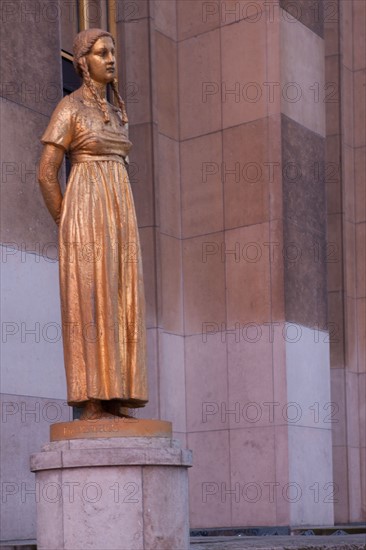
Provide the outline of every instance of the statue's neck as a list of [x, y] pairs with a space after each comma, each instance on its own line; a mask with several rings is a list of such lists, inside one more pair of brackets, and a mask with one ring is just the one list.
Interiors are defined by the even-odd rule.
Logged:
[[[106, 99], [106, 85], [104, 84], [99, 83], [92, 79], [91, 79], [97, 94], [100, 99]], [[94, 97], [89, 87], [84, 83], [83, 88], [83, 93], [86, 97], [91, 99], [94, 98]]]

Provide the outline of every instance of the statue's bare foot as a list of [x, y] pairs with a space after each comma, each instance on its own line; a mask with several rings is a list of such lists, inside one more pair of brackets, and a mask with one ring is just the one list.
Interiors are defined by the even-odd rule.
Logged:
[[96, 420], [106, 418], [113, 418], [114, 415], [106, 411], [102, 406], [101, 401], [93, 400], [87, 402], [83, 409], [83, 411], [80, 417], [80, 420]]

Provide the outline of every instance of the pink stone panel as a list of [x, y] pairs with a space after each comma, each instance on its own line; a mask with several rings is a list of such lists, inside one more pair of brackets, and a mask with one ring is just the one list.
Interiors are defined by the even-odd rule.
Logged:
[[190, 528], [217, 527], [231, 526], [231, 501], [225, 498], [225, 489], [230, 486], [230, 466], [229, 433], [227, 429], [218, 431], [192, 433], [188, 434], [188, 444], [194, 455], [194, 467], [189, 470], [190, 516]]
[[274, 427], [265, 428], [256, 427], [252, 428], [233, 430], [230, 435], [230, 457], [231, 471], [230, 488], [236, 492], [226, 495], [226, 502], [231, 502], [232, 510], [232, 525], [237, 526], [275, 525], [276, 521], [276, 499], [271, 491], [272, 484], [276, 483], [275, 454]]
[[179, 134], [178, 121], [178, 102], [177, 73], [177, 46], [175, 42], [157, 31], [155, 35], [156, 41], [156, 69], [157, 103], [159, 131], [164, 134], [172, 138], [177, 138]]
[[270, 198], [269, 194], [271, 173], [268, 165], [279, 159], [269, 158], [269, 154], [267, 144], [269, 136], [269, 125], [267, 117], [250, 123], [244, 124], [227, 129], [223, 133], [223, 159], [222, 176], [225, 192], [225, 227], [229, 229], [245, 225], [251, 225], [268, 221], [270, 213]]
[[[178, 57], [179, 71], [179, 91], [180, 135], [182, 140], [221, 130], [221, 103], [220, 84], [221, 80], [220, 55], [220, 31], [217, 29], [179, 43]], [[186, 1], [180, 3], [186, 5]]]
[[124, 57], [120, 56], [119, 63], [123, 71], [127, 109], [130, 121], [134, 124], [146, 123], [151, 121], [151, 88], [149, 66], [150, 61], [149, 50], [149, 19], [145, 18], [137, 20], [131, 18], [127, 18], [122, 27], [120, 25], [121, 34], [124, 38], [121, 52]]
[[160, 238], [161, 266], [161, 276], [162, 294], [161, 298], [162, 310], [162, 322], [165, 330], [177, 334], [182, 334], [183, 330], [183, 293], [181, 273], [182, 271], [182, 245], [181, 241], [173, 237], [168, 236], [161, 233]]
[[223, 233], [212, 233], [208, 235], [183, 240], [183, 264], [184, 298], [185, 330], [186, 335], [201, 334], [207, 323], [220, 324], [225, 321], [225, 265], [221, 253], [222, 247], [225, 246]]
[[147, 328], [151, 328], [156, 327], [156, 279], [155, 262], [156, 260], [155, 255], [154, 228], [148, 227], [140, 228], [139, 232], [143, 264], [144, 282], [144, 286], [146, 305], [146, 324]]
[[175, 0], [168, 1], [164, 0], [155, 0], [154, 7], [154, 20], [156, 29], [173, 39], [176, 39], [177, 35], [177, 23], [176, 16], [177, 6]]
[[178, 39], [182, 40], [207, 32], [216, 28], [220, 25], [220, 12], [219, 3], [208, 2], [204, 0], [178, 0], [177, 5]]
[[348, 490], [347, 467], [347, 446], [333, 446], [333, 481], [335, 485], [334, 506], [334, 522], [340, 524], [344, 524], [349, 522], [349, 497]]
[[182, 228], [183, 236], [187, 237], [219, 231], [223, 229], [223, 193], [222, 170], [223, 166], [222, 155], [222, 136], [221, 131], [196, 138], [183, 141], [180, 146], [181, 158], [182, 213]]
[[159, 166], [159, 184], [157, 196], [159, 206], [158, 210], [160, 229], [163, 233], [177, 237], [181, 236], [181, 203], [180, 176], [179, 172], [180, 168], [179, 159], [179, 146], [178, 142], [167, 137], [160, 133], [158, 138]]
[[139, 227], [151, 226], [154, 225], [154, 202], [153, 179], [152, 131], [152, 124], [146, 123], [147, 124], [131, 125], [129, 131], [129, 135], [130, 139], [134, 145], [131, 150], [129, 157], [130, 162], [129, 173], [130, 180], [136, 211], [137, 220]]
[[223, 118], [223, 128], [226, 128], [265, 117], [267, 113], [267, 96], [268, 88], [263, 85], [267, 81], [266, 74], [266, 17], [261, 17], [255, 22], [246, 19], [221, 28], [221, 48], [222, 80], [221, 87]]
[[159, 331], [159, 384], [160, 406], [160, 413], [161, 419], [171, 421], [174, 429], [179, 432], [186, 432], [186, 421], [185, 398], [186, 393], [185, 386], [184, 359], [184, 337]]
[[331, 379], [331, 401], [335, 407], [335, 415], [334, 417], [335, 421], [332, 426], [333, 446], [346, 446], [346, 404], [345, 381], [345, 368], [332, 368], [330, 373]]
[[223, 407], [227, 406], [228, 400], [227, 361], [227, 345], [224, 339], [225, 335], [221, 330], [221, 326], [207, 327], [207, 332], [196, 336], [186, 336], [185, 341], [186, 388], [187, 428], [189, 432], [219, 430], [228, 429], [228, 418], [222, 417]]
[[244, 324], [251, 323], [261, 324], [270, 321], [271, 317], [270, 282], [270, 260], [269, 247], [264, 244], [270, 242], [269, 223], [264, 223], [231, 230], [225, 232], [226, 271], [227, 291], [227, 324], [231, 327], [238, 323]]
[[231, 429], [249, 428], [256, 429], [263, 426], [270, 426], [274, 424], [273, 406], [264, 404], [273, 403], [273, 380], [274, 376], [272, 360], [273, 346], [270, 336], [270, 330], [268, 326], [253, 323], [253, 325], [239, 325], [235, 335], [228, 336], [228, 364], [229, 394], [226, 415], [229, 419]]

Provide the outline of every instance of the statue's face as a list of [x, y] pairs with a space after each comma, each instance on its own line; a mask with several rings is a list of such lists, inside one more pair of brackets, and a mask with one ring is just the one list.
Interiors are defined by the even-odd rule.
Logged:
[[102, 37], [96, 41], [90, 51], [86, 56], [86, 60], [91, 78], [97, 82], [102, 84], [106, 84], [112, 81], [115, 76], [115, 49], [113, 41], [110, 37]]

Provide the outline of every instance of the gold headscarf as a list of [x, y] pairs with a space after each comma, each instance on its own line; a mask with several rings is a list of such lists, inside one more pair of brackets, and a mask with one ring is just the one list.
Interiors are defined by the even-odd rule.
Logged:
[[92, 28], [79, 32], [76, 36], [73, 45], [73, 49], [74, 57], [73, 62], [75, 69], [80, 76], [82, 76], [82, 72], [80, 68], [79, 63], [80, 58], [84, 56], [89, 53], [92, 47], [97, 40], [102, 37], [106, 36], [111, 38], [114, 44], [114, 39], [112, 35], [108, 32], [104, 30], [96, 28]]

